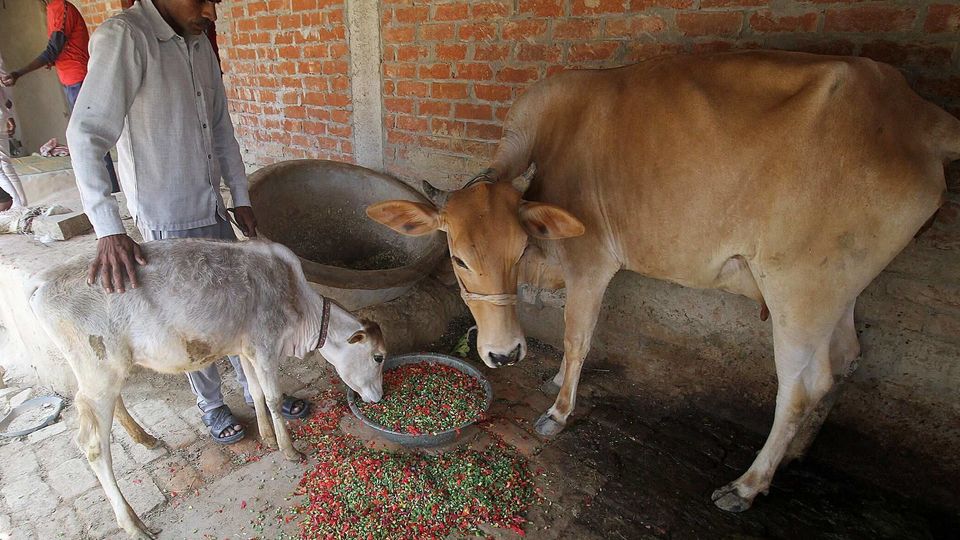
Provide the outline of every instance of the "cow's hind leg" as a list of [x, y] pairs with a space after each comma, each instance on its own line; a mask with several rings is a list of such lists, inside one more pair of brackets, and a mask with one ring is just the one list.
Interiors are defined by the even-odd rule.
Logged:
[[258, 353], [257, 360], [253, 362], [245, 362], [244, 369], [248, 369], [248, 364], [252, 364], [252, 368], [255, 372], [268, 410], [273, 422], [273, 429], [276, 436], [276, 442], [286, 458], [292, 461], [300, 461], [304, 456], [295, 449], [287, 427], [281, 415], [282, 399], [282, 394], [279, 388], [277, 367], [275, 359], [268, 359], [264, 353]]
[[118, 394], [115, 407], [115, 414], [117, 419], [134, 441], [150, 449], [156, 448], [159, 444], [159, 440], [146, 432], [134, 418], [128, 412], [123, 401], [122, 397]]
[[800, 428], [787, 450], [784, 464], [804, 456], [819, 432], [830, 411], [843, 391], [846, 382], [857, 367], [857, 361], [860, 355], [860, 345], [854, 322], [855, 301], [850, 303], [843, 316], [832, 333], [830, 344], [830, 356], [831, 368], [834, 385], [822, 399], [820, 403]]
[[565, 325], [564, 332], [564, 354], [560, 370], [553, 380], [560, 387], [554, 405], [536, 421], [535, 428], [541, 436], [553, 436], [560, 432], [564, 427], [575, 406], [577, 389], [583, 362], [590, 349], [592, 336], [599, 314], [605, 290], [610, 280], [619, 268], [618, 264], [608, 260], [607, 263], [593, 262], [590, 274], [581, 278], [570, 276], [566, 278], [567, 296], [564, 312]]
[[739, 512], [749, 508], [757, 494], [767, 491], [774, 475], [792, 441], [834, 384], [830, 362], [830, 340], [844, 308], [832, 310], [824, 306], [809, 307], [786, 306], [779, 309], [772, 307], [775, 359], [778, 381], [778, 389], [774, 422], [766, 442], [750, 468], [737, 480], [715, 491], [712, 498], [717, 506], [726, 511]]

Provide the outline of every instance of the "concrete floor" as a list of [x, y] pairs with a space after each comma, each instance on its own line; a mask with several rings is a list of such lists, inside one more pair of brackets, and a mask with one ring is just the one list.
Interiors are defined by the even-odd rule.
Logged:
[[[529, 513], [528, 538], [956, 538], [960, 533], [960, 518], [955, 511], [926, 507], [892, 492], [811, 463], [791, 466], [779, 474], [769, 495], [758, 499], [752, 511], [737, 515], [721, 513], [708, 500], [712, 489], [736, 477], [748, 465], [763, 439], [704, 410], [668, 408], [649, 396], [640, 396], [615, 370], [586, 368], [577, 410], [568, 429], [554, 440], [544, 441], [532, 434], [532, 423], [553, 401], [537, 387], [558, 366], [557, 351], [534, 343], [530, 357], [512, 369], [490, 370], [480, 366], [493, 382], [496, 398], [487, 427], [466, 432], [459, 444], [485, 445], [494, 433], [532, 459], [533, 468], [544, 470], [538, 481], [546, 499]], [[160, 538], [277, 538], [283, 533], [295, 533], [295, 523], [278, 525], [274, 516], [295, 504], [294, 487], [309, 464], [290, 463], [258, 446], [252, 411], [243, 406], [238, 387], [229, 374], [225, 376], [225, 397], [251, 431], [241, 444], [220, 448], [208, 440], [184, 378], [143, 372], [133, 377], [123, 394], [132, 414], [164, 444], [152, 452], [134, 444], [118, 425], [114, 430], [114, 462], [122, 490], [150, 527], [162, 530]], [[61, 422], [24, 438], [0, 442], [0, 539], [123, 538], [93, 474], [72, 442], [76, 417], [74, 409], [68, 406]], [[300, 396], [313, 396], [328, 388], [333, 370], [314, 357], [304, 362], [284, 363], [281, 387]], [[340, 428], [372, 441], [375, 438], [351, 417], [346, 417]], [[491, 530], [496, 538], [517, 538], [513, 533]], [[449, 351], [449, 338], [433, 349]]]

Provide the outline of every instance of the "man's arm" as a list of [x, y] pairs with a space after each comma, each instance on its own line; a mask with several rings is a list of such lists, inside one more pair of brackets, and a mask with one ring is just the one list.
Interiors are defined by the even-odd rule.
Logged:
[[117, 201], [111, 196], [111, 181], [101, 159], [116, 143], [122, 131], [126, 116], [140, 87], [142, 75], [142, 59], [136, 36], [125, 22], [111, 18], [97, 29], [90, 41], [90, 68], [75, 106], [67, 130], [67, 138], [71, 151], [71, 158], [84, 209], [94, 228], [98, 238], [98, 254], [89, 271], [87, 283], [92, 283], [99, 273], [102, 287], [108, 292], [124, 292], [124, 273], [133, 286], [137, 286], [134, 261], [145, 264], [138, 246], [127, 236], [119, 214]]
[[248, 182], [238, 143], [235, 136], [231, 119], [229, 115], [223, 82], [218, 63], [214, 60], [211, 68], [215, 74], [215, 90], [213, 116], [213, 126], [212, 139], [214, 148], [218, 157], [222, 176], [231, 193], [234, 205], [237, 209], [236, 217], [246, 236], [256, 236], [257, 223], [251, 207], [248, 191]]
[[19, 78], [41, 67], [52, 65], [62, 52], [66, 42], [66, 36], [64, 32], [60, 31], [56, 31], [51, 34], [46, 48], [40, 55], [23, 68], [11, 72], [4, 77], [1, 82], [6, 86], [13, 86]]

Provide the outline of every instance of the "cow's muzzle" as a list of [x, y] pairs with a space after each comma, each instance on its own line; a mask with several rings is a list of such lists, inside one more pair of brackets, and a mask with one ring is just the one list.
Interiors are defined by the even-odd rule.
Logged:
[[488, 355], [491, 362], [495, 367], [509, 366], [515, 364], [520, 360], [522, 352], [522, 345], [517, 345], [509, 354], [505, 355], [498, 354], [491, 352]]

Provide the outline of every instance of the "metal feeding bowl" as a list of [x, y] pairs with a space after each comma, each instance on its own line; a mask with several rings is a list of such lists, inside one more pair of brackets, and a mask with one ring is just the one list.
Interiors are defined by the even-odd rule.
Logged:
[[428, 200], [411, 187], [392, 177], [363, 167], [335, 161], [306, 159], [279, 162], [260, 169], [250, 176], [250, 198], [258, 220], [259, 233], [264, 237], [287, 246], [299, 257], [306, 278], [319, 293], [332, 298], [351, 310], [389, 301], [400, 296], [434, 269], [446, 252], [446, 241], [440, 232], [417, 237], [401, 235], [368, 218], [365, 211], [368, 206], [385, 200], [398, 199], [430, 204]]
[[[421, 447], [430, 447], [443, 445], [455, 441], [463, 430], [476, 422], [476, 420], [465, 423], [455, 428], [435, 434], [414, 435], [394, 431], [379, 424], [368, 418], [362, 413], [357, 405], [359, 398], [354, 391], [348, 388], [347, 393], [348, 404], [352, 412], [361, 422], [370, 427], [387, 440], [406, 446]], [[384, 364], [383, 370], [388, 371], [403, 365], [420, 363], [439, 364], [452, 367], [478, 380], [486, 396], [483, 413], [487, 411], [492, 404], [493, 396], [492, 386], [482, 373], [464, 360], [454, 357], [436, 353], [411, 353], [388, 358]]]

